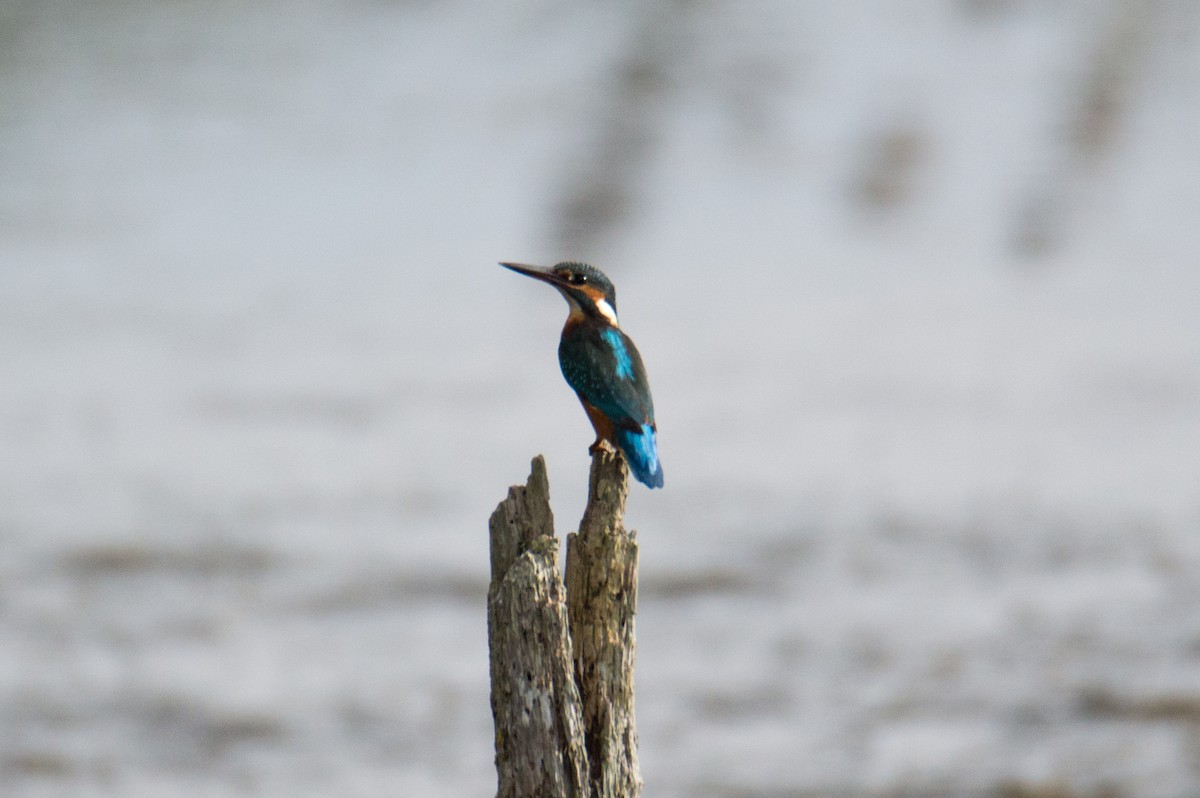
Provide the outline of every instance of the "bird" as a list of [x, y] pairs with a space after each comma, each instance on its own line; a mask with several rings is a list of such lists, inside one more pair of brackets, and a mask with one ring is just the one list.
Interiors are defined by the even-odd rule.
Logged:
[[569, 305], [569, 314], [562, 330], [558, 351], [560, 367], [568, 384], [576, 393], [596, 433], [596, 440], [588, 449], [593, 454], [607, 442], [622, 452], [635, 478], [651, 489], [663, 486], [663, 471], [658, 452], [654, 406], [644, 365], [634, 342], [622, 331], [618, 322], [615, 286], [603, 272], [585, 263], [566, 261], [549, 268], [516, 263], [500, 262], [508, 269], [552, 285], [563, 295]]

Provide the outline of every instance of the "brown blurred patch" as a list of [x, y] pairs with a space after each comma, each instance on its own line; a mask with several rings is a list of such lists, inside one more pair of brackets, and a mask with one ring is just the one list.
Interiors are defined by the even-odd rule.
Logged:
[[911, 198], [919, 169], [924, 161], [928, 147], [925, 137], [916, 127], [898, 124], [873, 134], [864, 145], [863, 168], [851, 186], [853, 199], [861, 206], [871, 211], [885, 211], [899, 206]]
[[167, 549], [151, 547], [134, 543], [114, 543], [82, 548], [62, 555], [59, 561], [64, 568], [80, 576], [100, 577], [145, 574], [183, 574], [195, 576], [210, 576], [220, 574], [248, 575], [262, 572], [273, 566], [276, 558], [264, 550], [230, 545], [206, 545], [194, 548]]
[[11, 754], [0, 761], [0, 771], [9, 772], [24, 777], [48, 779], [62, 779], [72, 776], [76, 770], [73, 763], [59, 752], [40, 750], [33, 750]]
[[383, 573], [385, 574], [356, 575], [352, 579], [299, 603], [299, 607], [306, 612], [344, 612], [387, 607], [418, 602], [480, 605], [484, 601], [487, 591], [487, 577], [482, 574]]
[[639, 583], [639, 591], [644, 595], [672, 599], [689, 599], [705, 595], [722, 594], [726, 595], [733, 594], [749, 595], [763, 592], [768, 583], [749, 572], [734, 569], [706, 568], [692, 571], [680, 571], [643, 575]]
[[1105, 687], [1094, 686], [1083, 690], [1078, 698], [1079, 712], [1088, 717], [1106, 719], [1121, 719], [1151, 722], [1177, 722], [1200, 723], [1200, 693], [1168, 693], [1139, 696], [1128, 696], [1120, 695]]
[[1037, 783], [1016, 781], [1003, 783], [997, 787], [996, 798], [1123, 798], [1124, 793], [1112, 786], [1101, 786], [1092, 790], [1082, 791], [1074, 790], [1065, 785], [1054, 781]]
[[1016, 255], [1029, 258], [1045, 255], [1058, 245], [1070, 220], [1070, 211], [1089, 186], [1089, 180], [1116, 145], [1121, 124], [1128, 115], [1135, 74], [1151, 52], [1152, 38], [1147, 34], [1159, 9], [1157, 4], [1128, 1], [1114, 3], [1114, 12], [1106, 25], [1096, 27], [1099, 33], [1095, 46], [1079, 69], [1077, 81], [1063, 92], [1062, 142], [1055, 142], [1056, 158], [1019, 202], [1014, 211], [1011, 244]]

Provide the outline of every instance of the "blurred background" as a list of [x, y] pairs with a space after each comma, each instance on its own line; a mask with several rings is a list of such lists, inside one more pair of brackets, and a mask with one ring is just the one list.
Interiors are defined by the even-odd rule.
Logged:
[[498, 268], [496, 261], [590, 260], [618, 284], [622, 323], [643, 351], [655, 392], [666, 489], [632, 488], [627, 521], [642, 542], [637, 696], [645, 793], [660, 798], [827, 796], [1163, 797], [1200, 796], [1200, 4], [1185, 0], [503, 2], [0, 1], [0, 793], [6, 796], [481, 796], [495, 791], [485, 625], [488, 514], [540, 451], [547, 455], [560, 535], [583, 512], [591, 428], [559, 373], [555, 350], [566, 307], [553, 290]]

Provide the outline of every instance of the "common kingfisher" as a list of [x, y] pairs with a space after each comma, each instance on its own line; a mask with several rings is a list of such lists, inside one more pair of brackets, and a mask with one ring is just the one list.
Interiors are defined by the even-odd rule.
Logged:
[[588, 451], [593, 453], [607, 440], [624, 454], [634, 476], [650, 488], [663, 487], [663, 470], [658, 457], [654, 411], [648, 380], [640, 355], [633, 342], [618, 326], [615, 287], [599, 269], [583, 263], [563, 262], [549, 268], [513, 263], [500, 263], [504, 267], [550, 284], [559, 290], [568, 303], [569, 315], [563, 328], [558, 351], [560, 366], [566, 381], [577, 394], [598, 436]]

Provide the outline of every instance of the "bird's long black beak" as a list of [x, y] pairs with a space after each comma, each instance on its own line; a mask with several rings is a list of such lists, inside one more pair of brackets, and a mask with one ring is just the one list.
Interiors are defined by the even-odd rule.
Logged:
[[500, 265], [516, 272], [548, 283], [557, 287], [558, 286], [564, 285], [564, 281], [559, 277], [549, 268], [535, 266], [523, 264], [506, 262], [500, 262]]

